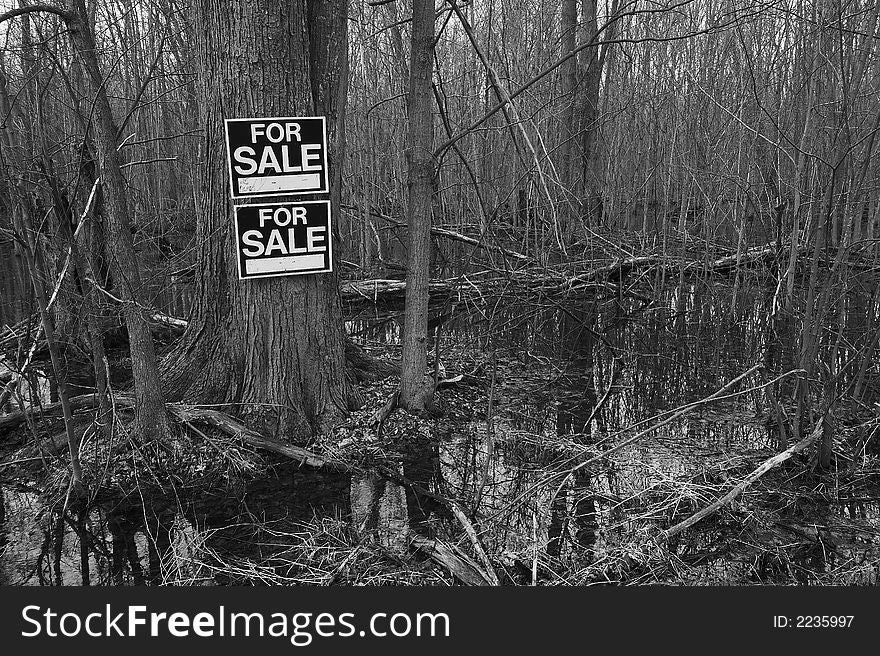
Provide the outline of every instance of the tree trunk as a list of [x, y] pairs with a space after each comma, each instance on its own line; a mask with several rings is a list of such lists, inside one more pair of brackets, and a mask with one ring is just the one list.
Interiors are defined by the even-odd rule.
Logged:
[[[561, 180], [563, 184], [565, 197], [560, 213], [563, 237], [566, 244], [571, 242], [573, 223], [580, 216], [581, 197], [578, 191], [579, 186], [578, 177], [581, 168], [579, 162], [578, 126], [580, 122], [578, 116], [579, 103], [576, 95], [578, 72], [578, 56], [573, 56], [560, 67], [561, 96], [564, 107], [560, 136], [562, 142], [559, 149]], [[560, 24], [563, 54], [572, 53], [577, 46], [578, 0], [563, 0]]]
[[[580, 122], [582, 162], [582, 200], [586, 221], [593, 226], [602, 218], [602, 174], [603, 164], [599, 141], [600, 124], [599, 120], [600, 84], [604, 62], [604, 52], [602, 57], [597, 45], [583, 50], [583, 84], [579, 94], [580, 107], [576, 117]], [[583, 0], [582, 14], [583, 32], [583, 39], [585, 43], [595, 39], [598, 32], [596, 0]]]
[[408, 179], [408, 210], [409, 242], [403, 342], [403, 358], [399, 403], [403, 407], [415, 412], [423, 411], [430, 402], [433, 389], [425, 385], [430, 251], [431, 247], [430, 234], [432, 215], [432, 185], [434, 166], [432, 153], [433, 127], [431, 86], [434, 42], [434, 2], [430, 0], [413, 0], [410, 81], [408, 101], [408, 140], [407, 153]]
[[[327, 116], [328, 152], [331, 178], [330, 189], [331, 211], [335, 210], [334, 219], [342, 216], [341, 205], [342, 177], [345, 149], [345, 114], [349, 75], [347, 13], [347, 4], [345, 0], [309, 0], [308, 5], [308, 18], [310, 29], [309, 63], [315, 112]], [[340, 244], [340, 220], [334, 220], [333, 227], [335, 244]]]
[[238, 275], [232, 208], [225, 166], [223, 118], [326, 114], [330, 145], [332, 211], [338, 212], [339, 168], [343, 153], [342, 130], [346, 69], [338, 64], [347, 60], [345, 3], [338, 0], [307, 2], [197, 0], [192, 5], [192, 23], [195, 32], [200, 122], [205, 130], [195, 231], [199, 246], [193, 318], [183, 344], [175, 354], [170, 384], [175, 394], [197, 402], [241, 404], [235, 409], [260, 431], [299, 442], [335, 424], [346, 411], [353, 396], [345, 369], [344, 336], [336, 273], [240, 281]]
[[108, 243], [106, 249], [114, 281], [114, 292], [123, 301], [125, 321], [129, 336], [138, 427], [146, 440], [168, 436], [168, 426], [151, 332], [141, 303], [142, 287], [138, 258], [134, 248], [127, 185], [121, 169], [114, 120], [97, 59], [95, 42], [89, 26], [87, 10], [83, 0], [76, 0], [74, 20], [69, 21], [71, 39], [84, 70], [84, 80], [93, 103], [93, 135], [104, 196]]

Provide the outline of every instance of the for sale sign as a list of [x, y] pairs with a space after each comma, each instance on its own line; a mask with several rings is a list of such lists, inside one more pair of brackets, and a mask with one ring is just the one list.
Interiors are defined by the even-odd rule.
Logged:
[[307, 202], [269, 203], [235, 206], [235, 216], [239, 270], [239, 279], [319, 273], [332, 271], [331, 215], [329, 201], [311, 201]]
[[311, 193], [327, 193], [328, 186], [326, 122], [324, 117], [271, 117], [252, 119], [226, 119], [225, 126], [229, 170], [232, 198], [238, 198]]

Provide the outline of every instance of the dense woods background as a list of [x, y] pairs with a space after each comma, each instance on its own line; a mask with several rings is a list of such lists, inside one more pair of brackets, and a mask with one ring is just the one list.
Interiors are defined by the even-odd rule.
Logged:
[[[880, 163], [875, 155], [880, 118], [879, 4], [866, 0], [528, 2], [492, 0], [260, 1], [90, 0], [44, 5], [0, 2], [0, 432], [7, 463], [0, 472], [17, 496], [0, 519], [26, 514], [21, 494], [33, 494], [45, 533], [34, 568], [42, 581], [63, 579], [62, 554], [77, 550], [76, 582], [89, 583], [91, 568], [118, 582], [189, 580], [285, 582], [323, 580], [503, 582], [716, 581], [876, 582], [878, 399]], [[333, 275], [238, 281], [222, 137], [223, 117], [328, 116], [337, 268]], [[313, 510], [306, 526], [271, 528], [251, 513], [251, 533], [211, 544], [208, 534], [240, 518], [241, 507], [209, 520], [178, 500], [157, 511], [154, 501], [176, 485], [232, 498], [254, 482]], [[272, 489], [266, 471], [285, 481], [303, 475], [264, 460], [267, 452], [320, 470], [318, 482]], [[266, 550], [248, 551], [276, 529], [288, 536], [288, 567]], [[344, 502], [304, 501], [303, 486], [343, 492]], [[211, 552], [208, 570], [188, 574], [197, 547]], [[428, 558], [400, 565], [385, 550]], [[670, 465], [654, 441], [675, 443]], [[736, 530], [748, 531], [746, 551], [733, 546]], [[346, 521], [326, 525], [339, 505]]]

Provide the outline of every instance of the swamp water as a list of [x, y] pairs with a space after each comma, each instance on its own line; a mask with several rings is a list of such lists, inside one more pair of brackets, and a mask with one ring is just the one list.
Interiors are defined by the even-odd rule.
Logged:
[[[503, 583], [574, 584], [607, 582], [713, 584], [746, 582], [876, 584], [880, 562], [880, 473], [871, 454], [872, 433], [865, 436], [857, 473], [849, 474], [851, 462], [838, 457], [839, 472], [821, 477], [797, 463], [779, 469], [779, 486], [763, 480], [733, 504], [676, 539], [665, 557], [652, 560], [649, 546], [655, 534], [712, 502], [779, 448], [762, 375], [749, 377], [737, 390], [754, 389], [695, 408], [615, 453], [580, 469], [577, 465], [636, 433], [621, 430], [707, 396], [759, 362], [767, 340], [767, 311], [763, 294], [740, 290], [734, 309], [730, 287], [696, 283], [640, 308], [606, 299], [599, 311], [584, 312], [573, 303], [558, 307], [481, 303], [437, 310], [447, 317], [440, 330], [441, 379], [463, 375], [463, 380], [440, 391], [441, 417], [424, 430], [393, 437], [401, 474], [443, 497], [456, 499], [471, 516]], [[408, 562], [406, 529], [447, 538], [460, 528], [429, 502], [379, 478], [308, 470], [269, 456], [263, 471], [225, 486], [106, 498], [95, 506], [78, 531], [60, 521], [35, 492], [21, 485], [4, 485], [0, 510], [0, 584], [82, 584], [123, 584], [325, 583], [340, 580], [363, 535], [390, 558]], [[391, 357], [399, 356], [400, 309], [371, 307], [348, 317], [347, 330], [365, 347]], [[842, 334], [863, 334], [875, 310], [865, 298], [851, 302]], [[428, 575], [417, 566], [404, 580], [376, 567], [368, 583], [438, 582], [449, 574]], [[792, 369], [794, 335], [782, 335], [778, 350], [783, 372]]]

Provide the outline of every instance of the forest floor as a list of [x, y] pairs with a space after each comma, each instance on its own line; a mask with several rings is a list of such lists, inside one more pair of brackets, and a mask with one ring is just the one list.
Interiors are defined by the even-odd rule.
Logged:
[[[766, 310], [745, 304], [731, 320], [729, 272], [751, 262], [758, 300], [766, 298], [767, 264], [779, 255], [772, 243], [741, 252], [669, 258], [648, 254], [502, 272], [497, 268], [454, 282], [438, 282], [433, 290], [432, 325], [440, 342], [436, 413], [417, 417], [398, 409], [378, 423], [375, 416], [397, 389], [396, 375], [358, 381], [365, 404], [331, 433], [301, 447], [278, 444], [247, 431], [216, 409], [168, 405], [176, 424], [170, 442], [146, 442], [129, 429], [130, 400], [118, 392], [111, 448], [97, 434], [87, 393], [76, 415], [84, 477], [91, 493], [88, 508], [77, 509], [70, 502], [63, 421], [50, 411], [8, 427], [11, 415], [0, 415], [0, 485], [30, 499], [45, 539], [18, 547], [23, 569], [32, 572], [78, 548], [88, 553], [66, 578], [85, 580], [83, 566], [117, 583], [149, 581], [164, 583], [471, 584], [629, 584], [874, 583], [880, 575], [880, 462], [876, 446], [877, 414], [869, 407], [837, 411], [833, 472], [818, 472], [808, 448], [751, 477], [780, 454], [774, 416], [762, 399], [768, 378], [754, 369], [754, 340]], [[349, 334], [376, 361], [399, 362], [399, 279], [344, 282]], [[113, 388], [123, 390], [131, 376], [123, 342], [110, 351]], [[649, 280], [664, 269], [680, 284], [669, 298], [652, 292]], [[173, 318], [157, 314], [166, 348], [181, 331]], [[672, 536], [667, 531], [709, 509], [711, 513]], [[120, 565], [119, 549], [127, 550], [128, 568]], [[726, 387], [749, 370], [737, 387]]]
[[[468, 584], [723, 583], [848, 583], [870, 581], [880, 555], [876, 511], [880, 488], [880, 462], [866, 450], [858, 463], [841, 458], [834, 475], [815, 473], [807, 460], [795, 458], [769, 473], [730, 504], [681, 536], [664, 540], [663, 530], [711, 503], [776, 452], [766, 444], [742, 443], [721, 449], [697, 440], [673, 444], [669, 437], [652, 438], [652, 448], [686, 455], [695, 464], [673, 479], [665, 474], [645, 479], [642, 489], [610, 489], [607, 480], [626, 476], [633, 463], [623, 454], [603, 456], [615, 442], [585, 440], [583, 435], [510, 428], [511, 408], [533, 401], [542, 378], [540, 358], [500, 356], [491, 366], [486, 354], [468, 347], [444, 352], [445, 376], [456, 381], [440, 388], [438, 414], [419, 418], [398, 410], [377, 426], [373, 415], [396, 389], [396, 376], [360, 383], [366, 404], [333, 432], [307, 447], [324, 462], [332, 483], [303, 463], [293, 463], [215, 427], [194, 422], [178, 423], [171, 443], [146, 443], [127, 430], [123, 403], [110, 450], [95, 436], [88, 411], [81, 416], [83, 470], [96, 509], [140, 508], [141, 513], [181, 512], [194, 498], [209, 504], [226, 498], [225, 518], [198, 532], [199, 577], [222, 583]], [[2, 457], [4, 486], [39, 492], [46, 518], [60, 511], [68, 495], [62, 421], [44, 418], [4, 436]], [[267, 512], [260, 505], [278, 492], [270, 482], [280, 476], [301, 477], [309, 487], [306, 511]], [[763, 428], [766, 417], [742, 417], [726, 404], [706, 405], [685, 413], [691, 421]], [[108, 539], [97, 530], [89, 537], [97, 557], [111, 553]], [[567, 472], [586, 460], [595, 460], [586, 479]], [[397, 345], [373, 346], [373, 356], [395, 358]]]

